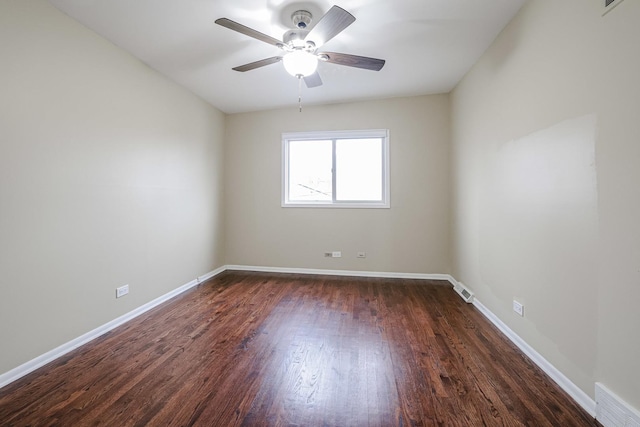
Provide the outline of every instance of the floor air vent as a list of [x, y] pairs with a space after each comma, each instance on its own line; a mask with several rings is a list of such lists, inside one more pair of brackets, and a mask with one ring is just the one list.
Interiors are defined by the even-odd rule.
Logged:
[[464, 301], [468, 303], [472, 303], [473, 301], [473, 294], [463, 285], [459, 282], [455, 285], [454, 284], [454, 289], [461, 297]]

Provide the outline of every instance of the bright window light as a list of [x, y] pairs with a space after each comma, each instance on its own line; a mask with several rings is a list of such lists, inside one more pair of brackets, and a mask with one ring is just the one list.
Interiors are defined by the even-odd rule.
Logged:
[[362, 139], [342, 139], [336, 140], [336, 200], [345, 201], [381, 201], [383, 196], [382, 167], [382, 138], [364, 138]]
[[289, 142], [289, 199], [299, 201], [332, 201], [332, 140], [304, 141], [294, 141]]

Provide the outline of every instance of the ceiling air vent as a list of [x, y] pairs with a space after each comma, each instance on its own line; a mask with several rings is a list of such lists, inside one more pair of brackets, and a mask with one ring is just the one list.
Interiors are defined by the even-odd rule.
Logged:
[[602, 0], [603, 2], [603, 11], [602, 15], [604, 16], [606, 14], [622, 2], [624, 0]]

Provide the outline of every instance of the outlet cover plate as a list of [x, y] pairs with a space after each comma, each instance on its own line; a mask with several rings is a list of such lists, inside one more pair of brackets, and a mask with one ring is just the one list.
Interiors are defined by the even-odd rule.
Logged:
[[129, 284], [116, 288], [116, 298], [119, 298], [129, 293]]
[[519, 315], [523, 317], [524, 317], [524, 307], [522, 304], [515, 300], [513, 300], [513, 311], [517, 313]]

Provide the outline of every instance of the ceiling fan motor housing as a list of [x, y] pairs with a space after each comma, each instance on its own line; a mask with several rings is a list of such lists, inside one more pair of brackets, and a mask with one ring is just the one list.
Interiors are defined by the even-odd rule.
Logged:
[[283, 38], [284, 45], [291, 50], [301, 49], [305, 50], [310, 51], [314, 50], [315, 46], [311, 41], [305, 41], [305, 39], [310, 30], [297, 30], [290, 30], [284, 33]]

